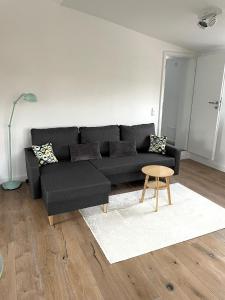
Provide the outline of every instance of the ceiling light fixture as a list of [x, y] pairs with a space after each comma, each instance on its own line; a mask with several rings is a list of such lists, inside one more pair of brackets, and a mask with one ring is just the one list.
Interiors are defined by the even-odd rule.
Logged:
[[211, 27], [215, 25], [217, 21], [217, 16], [221, 14], [222, 14], [222, 9], [213, 7], [215, 8], [209, 8], [201, 12], [198, 16], [198, 25], [201, 29], [205, 29]]

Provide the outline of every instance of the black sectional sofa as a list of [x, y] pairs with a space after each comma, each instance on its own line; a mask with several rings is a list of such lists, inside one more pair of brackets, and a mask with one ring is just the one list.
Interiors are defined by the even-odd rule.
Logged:
[[[74, 127], [39, 129], [31, 129], [32, 145], [41, 145], [50, 142], [52, 143], [54, 152], [59, 161], [58, 163], [50, 164], [39, 167], [38, 161], [33, 152], [32, 148], [26, 148], [25, 153], [27, 172], [29, 182], [33, 198], [43, 198], [47, 208], [50, 224], [53, 224], [53, 215], [92, 206], [108, 203], [108, 198], [111, 188], [111, 184], [115, 184], [134, 181], [144, 179], [141, 169], [144, 165], [149, 165], [154, 164], [167, 166], [173, 168], [177, 175], [179, 171], [180, 157], [180, 151], [172, 146], [166, 146], [166, 155], [157, 154], [148, 152], [150, 141], [150, 135], [155, 133], [154, 123], [130, 126], [121, 125], [121, 126], [114, 125], [98, 127]], [[71, 162], [69, 145], [79, 143], [91, 143], [93, 142], [99, 142], [102, 159], [91, 160], [85, 161]], [[137, 155], [109, 158], [109, 141], [135, 141], [136, 145]]]

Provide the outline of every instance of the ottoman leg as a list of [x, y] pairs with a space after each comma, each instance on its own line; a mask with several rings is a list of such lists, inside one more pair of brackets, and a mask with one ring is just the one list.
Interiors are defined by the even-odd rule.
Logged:
[[49, 222], [52, 227], [54, 225], [54, 221], [53, 216], [48, 216]]
[[107, 213], [108, 208], [108, 204], [103, 204], [103, 212], [106, 213]]

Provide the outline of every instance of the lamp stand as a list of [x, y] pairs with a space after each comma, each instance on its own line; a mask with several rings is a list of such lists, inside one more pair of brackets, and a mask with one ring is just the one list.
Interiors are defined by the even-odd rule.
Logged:
[[13, 102], [13, 105], [11, 114], [8, 126], [8, 130], [9, 146], [9, 181], [6, 182], [1, 185], [4, 190], [13, 190], [18, 188], [21, 186], [21, 182], [19, 181], [15, 181], [13, 180], [12, 163], [12, 150], [11, 131], [11, 126], [15, 108], [16, 104], [18, 103], [20, 99], [22, 99], [28, 102], [36, 102], [37, 100], [36, 95], [31, 93], [23, 93], [18, 97], [16, 101]]
[[15, 107], [17, 103], [23, 96], [23, 93], [17, 100], [13, 102], [13, 106], [9, 122], [8, 126], [8, 130], [9, 148], [9, 181], [5, 182], [1, 185], [4, 190], [14, 190], [20, 187], [22, 183], [19, 181], [15, 181], [13, 180], [12, 167], [12, 149], [11, 132], [11, 126], [14, 113]]

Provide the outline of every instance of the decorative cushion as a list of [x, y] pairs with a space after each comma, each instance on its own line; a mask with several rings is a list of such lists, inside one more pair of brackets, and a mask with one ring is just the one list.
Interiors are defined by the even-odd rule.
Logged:
[[58, 162], [58, 160], [55, 155], [52, 147], [52, 143], [46, 143], [48, 144], [40, 145], [41, 146], [36, 145], [32, 145], [32, 148], [35, 155], [39, 161], [39, 166], [40, 166], [44, 165]]
[[85, 144], [76, 144], [70, 145], [71, 162], [74, 162], [84, 160], [99, 159], [103, 158], [101, 156], [99, 143], [89, 143]]
[[51, 142], [56, 156], [59, 161], [70, 160], [70, 154], [69, 145], [74, 144], [79, 142], [78, 128], [76, 127], [59, 127], [57, 128], [51, 128], [33, 129], [31, 130], [32, 144], [35, 145], [42, 145]]
[[150, 138], [150, 143], [149, 152], [158, 153], [160, 153], [164, 155], [166, 154], [166, 147], [167, 137], [165, 136], [160, 137], [155, 135], [151, 135]]
[[136, 143], [136, 148], [138, 152], [148, 152], [150, 141], [150, 137], [148, 137], [152, 134], [155, 134], [155, 128], [154, 123], [148, 123], [150, 124], [145, 124], [129, 126], [121, 125], [120, 128], [121, 136], [121, 140], [126, 141], [135, 141]]
[[132, 141], [131, 142], [127, 141], [120, 141], [118, 142], [109, 142], [110, 157], [117, 157], [128, 156], [137, 155], [136, 147], [136, 143]]
[[81, 127], [80, 129], [81, 143], [88, 143], [99, 142], [101, 155], [106, 156], [110, 155], [109, 154], [109, 141], [120, 141], [120, 131], [118, 126], [116, 125], [110, 125], [110, 126], [90, 127]]

